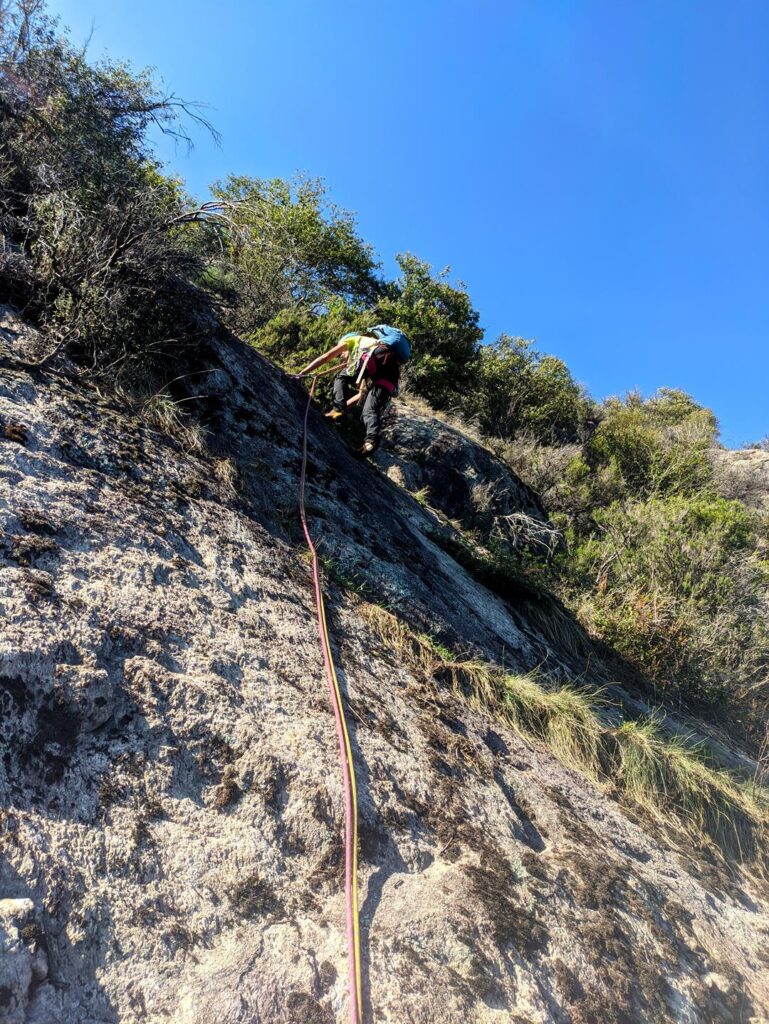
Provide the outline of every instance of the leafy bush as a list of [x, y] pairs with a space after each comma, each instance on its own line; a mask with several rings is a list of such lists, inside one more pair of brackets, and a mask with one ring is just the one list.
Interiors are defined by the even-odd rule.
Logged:
[[642, 669], [653, 684], [665, 692], [684, 696], [691, 703], [713, 705], [761, 680], [769, 664], [769, 624], [767, 620], [769, 575], [755, 554], [757, 519], [741, 502], [701, 494], [616, 503], [595, 514], [596, 530], [583, 538], [573, 537], [566, 573], [574, 601], [585, 624]]
[[769, 666], [769, 579], [765, 557], [767, 529], [761, 513], [741, 501], [720, 495], [710, 452], [718, 440], [715, 416], [679, 390], [662, 389], [648, 400], [633, 392], [624, 399], [610, 399], [597, 410], [597, 425], [583, 445], [541, 445], [529, 432], [495, 447], [529, 481], [538, 481], [556, 524], [563, 530], [567, 543], [547, 572], [540, 574], [578, 615], [590, 632], [619, 652], [636, 667], [655, 692], [713, 712], [726, 708], [759, 746], [768, 719], [762, 702]]
[[463, 404], [465, 413], [476, 420], [484, 434], [511, 439], [523, 433], [544, 444], [567, 443], [582, 439], [592, 410], [592, 404], [560, 359], [540, 353], [532, 347], [532, 342], [503, 335], [493, 344], [480, 348], [480, 372], [477, 386], [468, 393]]
[[297, 371], [308, 362], [335, 344], [341, 336], [348, 331], [365, 328], [370, 322], [370, 315], [350, 308], [344, 301], [332, 300], [327, 311], [319, 317], [308, 310], [284, 309], [261, 328], [252, 333], [251, 339], [256, 347], [289, 371]]
[[614, 473], [619, 487], [626, 493], [649, 495], [695, 491], [707, 482], [712, 470], [706, 451], [714, 444], [717, 434], [717, 424], [711, 411], [697, 406], [689, 396], [679, 390], [662, 389], [646, 402], [639, 393], [632, 392], [623, 400], [613, 398], [606, 401], [601, 411], [601, 421], [585, 447], [585, 461], [591, 470], [607, 468]]
[[467, 390], [477, 387], [479, 352], [483, 332], [479, 325], [479, 316], [464, 285], [449, 282], [447, 269], [434, 275], [430, 265], [411, 254], [402, 254], [397, 257], [401, 273], [399, 279], [390, 285], [374, 311], [375, 321], [391, 323], [405, 331], [412, 344], [413, 357], [408, 366], [408, 386], [438, 409], [459, 406]]
[[376, 274], [377, 266], [371, 247], [358, 236], [353, 215], [330, 202], [327, 190], [320, 180], [298, 175], [291, 180], [231, 176], [224, 182], [215, 183], [213, 195], [228, 206], [228, 230], [226, 234], [226, 267], [222, 290], [234, 297], [236, 324], [245, 334], [255, 331], [286, 310], [305, 316], [322, 313], [332, 300], [367, 306], [374, 303], [382, 287]]
[[193, 282], [204, 270], [200, 231], [192, 226], [207, 216], [187, 199], [179, 183], [163, 176], [148, 149], [146, 134], [151, 124], [178, 136], [180, 112], [195, 113], [174, 97], [159, 94], [147, 72], [136, 74], [123, 64], [104, 62], [94, 67], [62, 37], [37, 0], [20, 0], [0, 9], [0, 287], [5, 297], [22, 305], [48, 332], [57, 351], [66, 348], [101, 372], [141, 368], [142, 373], [194, 339], [210, 319], [209, 302]]

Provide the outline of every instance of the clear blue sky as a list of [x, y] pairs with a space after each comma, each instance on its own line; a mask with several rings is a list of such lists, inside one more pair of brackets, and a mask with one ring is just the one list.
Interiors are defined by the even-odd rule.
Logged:
[[392, 273], [394, 253], [410, 249], [438, 267], [448, 265], [468, 286], [490, 340], [503, 331], [536, 339], [539, 349], [559, 355], [597, 398], [637, 387], [647, 394], [661, 385], [681, 387], [717, 411], [725, 444], [736, 445], [769, 434], [769, 2], [765, 0], [263, 0], [152, 0], [51, 0], [51, 7], [82, 41], [94, 27], [89, 53], [127, 58], [136, 66], [154, 65], [170, 90], [211, 104], [210, 116], [223, 135], [221, 150], [201, 135], [191, 156], [164, 143], [160, 153], [199, 196], [213, 179], [231, 172], [284, 177], [299, 169], [325, 178], [337, 203], [356, 212], [361, 230]]

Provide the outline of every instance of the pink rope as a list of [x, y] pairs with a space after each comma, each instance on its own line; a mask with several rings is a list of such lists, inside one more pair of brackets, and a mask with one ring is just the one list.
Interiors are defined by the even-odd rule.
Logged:
[[355, 867], [355, 846], [357, 838], [357, 810], [354, 799], [355, 783], [347, 730], [331, 652], [324, 607], [317, 552], [308, 527], [305, 508], [305, 490], [308, 447], [308, 418], [316, 383], [314, 376], [304, 415], [301, 475], [300, 480], [299, 509], [304, 535], [312, 557], [312, 567], [319, 632], [324, 663], [336, 724], [340, 760], [343, 774], [345, 815], [345, 884], [351, 1024], [361, 1024], [360, 989], [360, 966], [357, 936], [357, 883]]

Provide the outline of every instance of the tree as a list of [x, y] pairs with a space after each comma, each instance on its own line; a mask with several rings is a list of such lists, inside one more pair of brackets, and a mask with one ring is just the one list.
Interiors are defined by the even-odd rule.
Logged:
[[404, 331], [412, 342], [413, 357], [408, 369], [408, 385], [438, 409], [460, 405], [468, 391], [476, 385], [479, 359], [479, 348], [484, 334], [479, 325], [479, 315], [473, 306], [467, 290], [461, 283], [450, 284], [448, 269], [434, 275], [428, 263], [411, 254], [402, 254], [396, 257], [402, 274], [379, 301], [375, 310], [376, 321], [391, 323]]
[[216, 198], [232, 205], [231, 230], [227, 233], [226, 256], [233, 273], [236, 325], [246, 333], [253, 333], [282, 311], [322, 313], [332, 298], [341, 298], [349, 302], [371, 304], [376, 300], [382, 286], [376, 272], [378, 266], [371, 247], [358, 236], [353, 215], [330, 202], [326, 188], [320, 180], [298, 175], [290, 180], [231, 176], [223, 183], [217, 182], [211, 190]]
[[510, 439], [521, 433], [543, 444], [566, 443], [580, 439], [592, 406], [581, 387], [577, 384], [563, 361], [555, 357], [539, 353], [529, 340], [503, 335], [493, 344], [480, 349], [480, 366], [479, 385], [467, 397], [464, 407], [466, 413], [476, 420], [484, 434]]
[[183, 139], [180, 117], [185, 112], [201, 120], [192, 107], [173, 96], [159, 93], [147, 72], [134, 73], [125, 65], [106, 61], [94, 66], [63, 37], [39, 0], [17, 0], [0, 8], [0, 233], [4, 242], [0, 254], [0, 286], [6, 298], [18, 302], [53, 338], [55, 352], [66, 347], [98, 372], [145, 372], [194, 340], [211, 317], [209, 300], [194, 282], [204, 273], [205, 257], [197, 224], [212, 214], [212, 207], [198, 207], [188, 199], [179, 183], [163, 176], [148, 147], [147, 130], [152, 125]]

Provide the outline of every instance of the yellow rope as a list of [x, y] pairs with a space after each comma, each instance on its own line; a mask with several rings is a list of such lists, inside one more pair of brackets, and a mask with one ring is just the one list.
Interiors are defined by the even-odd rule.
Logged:
[[[352, 825], [353, 849], [353, 862], [352, 885], [355, 973], [358, 1004], [362, 1018], [362, 979], [360, 945], [358, 875], [358, 798], [354, 760], [347, 726], [344, 713], [341, 717], [347, 759], [350, 772], [353, 816]], [[341, 691], [331, 650], [324, 601], [321, 593], [321, 614], [324, 638], [328, 654], [335, 691], [340, 708], [343, 707]]]
[[308, 398], [304, 420], [299, 505], [304, 534], [312, 556], [312, 565], [320, 638], [327, 676], [330, 685], [339, 735], [340, 755], [343, 761], [345, 789], [346, 821], [345, 852], [348, 943], [348, 961], [350, 969], [350, 1010], [351, 1024], [363, 1024], [358, 884], [358, 801], [354, 759], [344, 711], [344, 705], [330, 643], [330, 638], [320, 577], [319, 561], [306, 518], [305, 500], [308, 436], [308, 415], [317, 380], [314, 376]]

